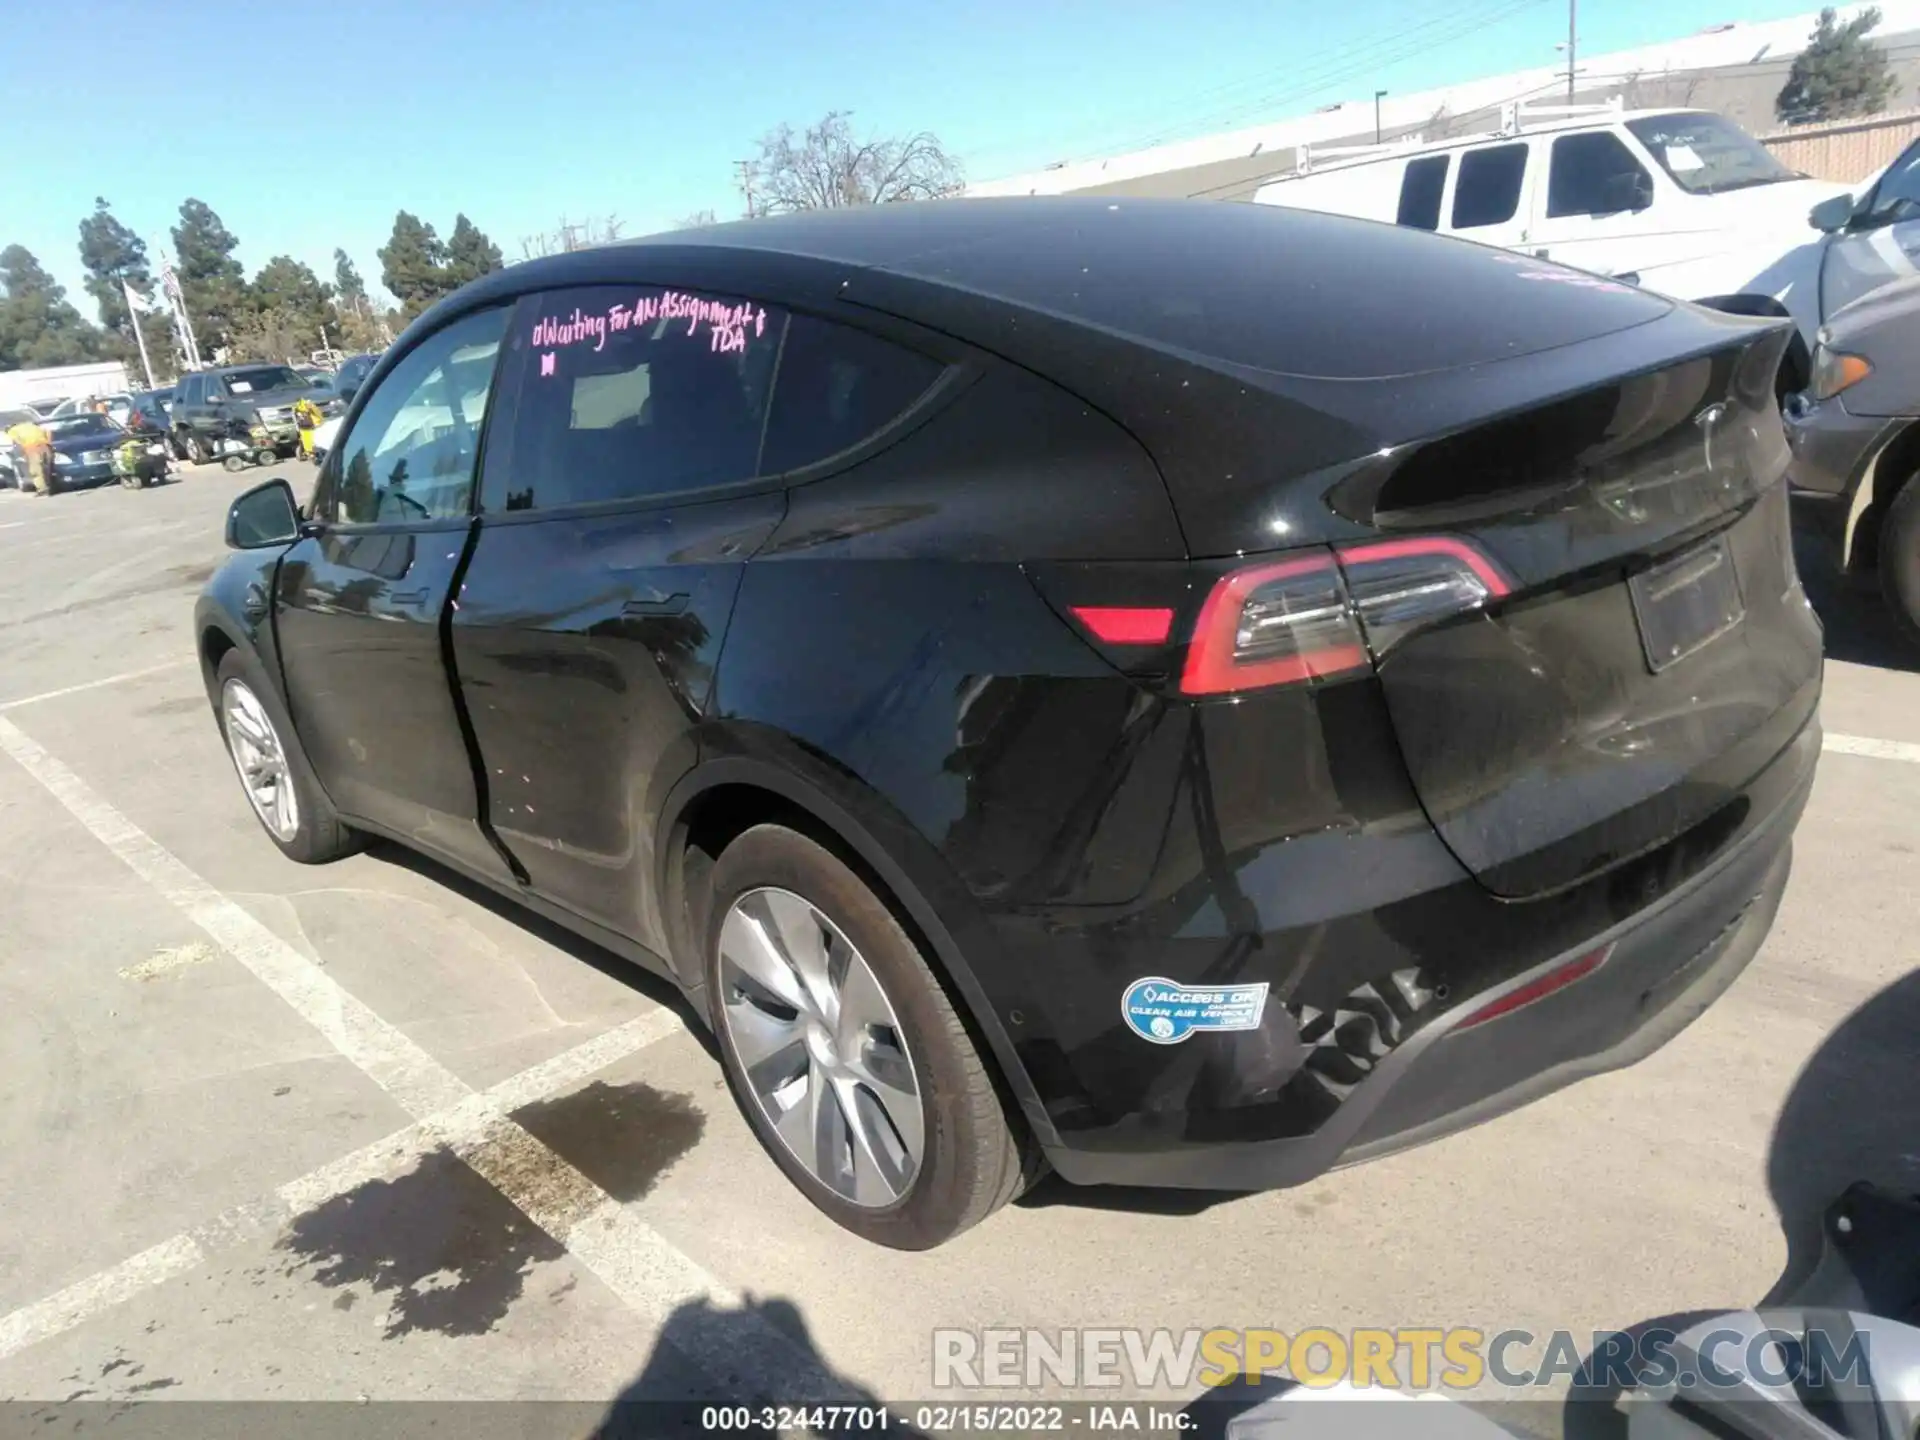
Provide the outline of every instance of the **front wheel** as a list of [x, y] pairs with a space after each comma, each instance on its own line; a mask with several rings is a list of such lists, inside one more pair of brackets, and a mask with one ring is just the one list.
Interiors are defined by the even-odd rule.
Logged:
[[1884, 600], [1905, 634], [1916, 644], [1920, 644], [1920, 474], [1910, 477], [1895, 498], [1880, 526], [1878, 566]]
[[758, 1140], [792, 1183], [832, 1220], [861, 1237], [889, 1247], [919, 1251], [937, 1246], [987, 1217], [1015, 1195], [1024, 1180], [1022, 1147], [982, 1057], [925, 958], [882, 899], [839, 857], [794, 829], [768, 824], [747, 830], [724, 851], [712, 871], [713, 916], [704, 957], [711, 1018], [729, 1085]]
[[343, 823], [321, 788], [273, 691], [256, 680], [253, 670], [237, 649], [227, 652], [215, 673], [219, 684], [218, 721], [250, 807], [277, 847], [288, 857], [301, 863], [323, 863], [357, 850], [360, 837]]

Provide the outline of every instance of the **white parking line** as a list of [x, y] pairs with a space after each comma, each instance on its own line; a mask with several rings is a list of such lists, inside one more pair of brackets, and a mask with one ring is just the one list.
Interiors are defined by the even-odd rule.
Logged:
[[566, 1090], [600, 1070], [684, 1028], [673, 1013], [662, 1008], [620, 1025], [422, 1121], [405, 1127], [280, 1186], [270, 1194], [234, 1207], [207, 1222], [0, 1318], [0, 1360], [75, 1327], [200, 1264], [221, 1251], [270, 1231], [289, 1219], [367, 1183], [399, 1173], [437, 1146], [476, 1142], [500, 1115]]
[[131, 680], [196, 663], [192, 657], [182, 657], [150, 666], [0, 703], [0, 712], [55, 699], [90, 690], [119, 684]]
[[740, 1375], [782, 1400], [829, 1402], [845, 1399], [848, 1392], [809, 1355], [627, 1208], [341, 987], [333, 978], [197, 875], [10, 721], [0, 717], [0, 746], [114, 854], [301, 1015], [352, 1062], [464, 1159], [643, 1318], [659, 1325], [690, 1299], [710, 1302], [679, 1328], [686, 1357], [706, 1370], [725, 1393], [737, 1392]]
[[1920, 764], [1920, 744], [1830, 733], [1824, 737], [1823, 747], [1826, 751]]

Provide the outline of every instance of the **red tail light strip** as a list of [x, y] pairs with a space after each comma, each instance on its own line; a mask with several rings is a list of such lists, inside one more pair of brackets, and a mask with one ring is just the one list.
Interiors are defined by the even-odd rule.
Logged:
[[1167, 643], [1171, 631], [1175, 611], [1170, 607], [1135, 607], [1073, 606], [1071, 612], [1096, 639], [1108, 644], [1131, 645], [1159, 645]]
[[1415, 538], [1369, 543], [1339, 548], [1340, 560], [1349, 565], [1359, 565], [1374, 561], [1425, 555], [1445, 555], [1461, 561], [1486, 587], [1491, 597], [1502, 597], [1512, 592], [1512, 586], [1490, 560], [1467, 542], [1445, 536], [1425, 536]]
[[1611, 955], [1614, 946], [1610, 944], [1576, 958], [1513, 990], [1468, 1015], [1454, 1027], [1456, 1033], [1519, 1010], [1577, 982], [1599, 968]]

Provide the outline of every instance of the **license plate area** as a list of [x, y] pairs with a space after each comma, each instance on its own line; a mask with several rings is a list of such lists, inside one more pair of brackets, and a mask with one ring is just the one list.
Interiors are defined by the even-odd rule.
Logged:
[[1712, 539], [1629, 579], [1629, 590], [1647, 664], [1654, 673], [1662, 672], [1736, 627], [1744, 617], [1745, 608], [1732, 556], [1724, 538]]

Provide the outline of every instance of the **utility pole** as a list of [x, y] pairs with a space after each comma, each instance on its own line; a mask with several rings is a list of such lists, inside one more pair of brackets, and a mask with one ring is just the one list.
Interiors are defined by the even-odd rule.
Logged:
[[752, 162], [748, 160], [737, 160], [735, 166], [739, 176], [738, 185], [745, 198], [746, 208], [746, 218], [756, 218], [752, 185]]
[[1376, 90], [1374, 96], [1376, 145], [1382, 143], [1381, 107], [1381, 100], [1388, 91], [1384, 90]]
[[1569, 0], [1568, 34], [1567, 47], [1568, 62], [1567, 79], [1567, 98], [1571, 103], [1575, 92], [1576, 24], [1577, 0]]

